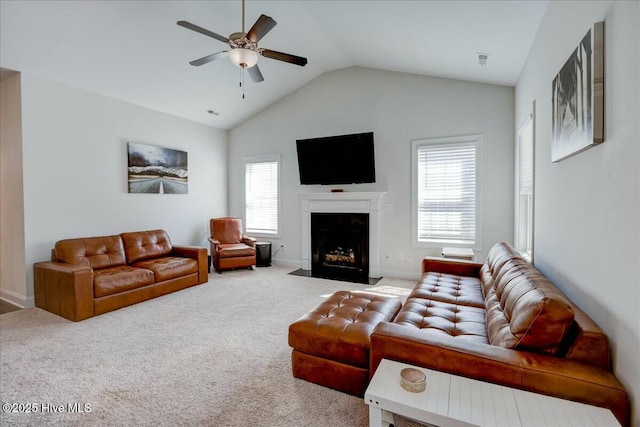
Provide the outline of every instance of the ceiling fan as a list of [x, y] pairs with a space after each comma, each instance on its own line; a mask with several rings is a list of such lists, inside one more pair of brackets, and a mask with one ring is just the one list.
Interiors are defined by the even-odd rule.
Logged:
[[254, 82], [262, 82], [264, 78], [257, 64], [259, 56], [303, 66], [307, 64], [307, 58], [257, 47], [258, 42], [278, 23], [268, 16], [262, 14], [246, 34], [244, 25], [245, 17], [245, 1], [242, 0], [242, 32], [234, 32], [227, 38], [186, 21], [178, 21], [177, 25], [197, 32], [228, 44], [230, 49], [209, 55], [190, 62], [191, 66], [200, 66], [219, 59], [229, 57], [232, 63], [247, 71]]

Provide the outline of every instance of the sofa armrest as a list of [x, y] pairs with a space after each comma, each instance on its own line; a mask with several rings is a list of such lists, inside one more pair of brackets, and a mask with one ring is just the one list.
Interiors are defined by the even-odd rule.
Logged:
[[209, 262], [208, 261], [207, 249], [203, 247], [191, 246], [172, 246], [172, 255], [180, 257], [185, 257], [194, 259], [198, 264], [198, 284], [206, 283], [208, 279]]
[[431, 272], [436, 272], [468, 277], [479, 277], [481, 268], [482, 268], [483, 264], [470, 261], [429, 257], [425, 257], [422, 262], [422, 273]]
[[73, 321], [80, 321], [94, 316], [93, 268], [85, 265], [74, 265], [58, 262], [39, 262], [34, 264], [34, 290], [36, 306]]
[[580, 402], [610, 409], [624, 427], [630, 424], [630, 406], [627, 392], [611, 372], [600, 367], [558, 357], [509, 349], [425, 332], [411, 326], [384, 322], [379, 324], [371, 335], [370, 376], [374, 373], [380, 362], [384, 358], [484, 381]]
[[256, 238], [251, 237], [244, 235], [242, 237], [242, 242], [249, 246], [254, 247], [257, 240]]

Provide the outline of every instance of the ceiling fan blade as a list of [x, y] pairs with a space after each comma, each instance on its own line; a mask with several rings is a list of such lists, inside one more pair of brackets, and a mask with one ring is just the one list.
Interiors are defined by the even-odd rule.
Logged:
[[248, 72], [252, 80], [257, 83], [260, 82], [264, 81], [263, 75], [262, 74], [257, 64], [256, 65], [252, 67], [247, 69]]
[[215, 53], [196, 60], [189, 62], [190, 65], [195, 66], [200, 66], [218, 59], [224, 58], [228, 57], [228, 51], [223, 51], [221, 52]]
[[294, 64], [296, 65], [303, 66], [307, 64], [307, 58], [302, 57], [280, 52], [275, 51], [267, 49], [260, 49], [260, 54], [265, 57]]
[[261, 15], [246, 35], [247, 39], [254, 43], [256, 43], [262, 38], [278, 23], [270, 17], [265, 15]]
[[177, 24], [178, 25], [191, 30], [198, 32], [202, 34], [213, 38], [225, 43], [228, 43], [229, 41], [227, 38], [208, 30], [186, 21], [178, 21]]

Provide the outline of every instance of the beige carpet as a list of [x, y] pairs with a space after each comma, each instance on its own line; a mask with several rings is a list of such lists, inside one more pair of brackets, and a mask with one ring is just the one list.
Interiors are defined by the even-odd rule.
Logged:
[[[76, 323], [35, 308], [0, 315], [0, 399], [2, 403], [26, 404], [19, 409], [31, 409], [32, 413], [0, 413], [0, 425], [46, 426], [50, 425], [83, 426], [368, 426], [368, 408], [359, 398], [293, 378], [290, 369], [290, 349], [287, 343], [287, 326], [321, 301], [323, 297], [338, 290], [371, 290], [403, 296], [415, 282], [383, 279], [374, 287], [357, 284], [288, 275], [289, 268], [274, 267], [212, 274], [209, 283]], [[69, 404], [89, 405], [90, 412], [71, 413]]]

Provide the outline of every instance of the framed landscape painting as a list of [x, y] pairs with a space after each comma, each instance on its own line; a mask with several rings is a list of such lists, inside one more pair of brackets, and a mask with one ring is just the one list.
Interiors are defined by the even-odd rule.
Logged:
[[128, 193], [184, 194], [188, 194], [188, 181], [187, 152], [144, 144], [134, 143], [128, 143]]
[[580, 152], [604, 141], [604, 22], [598, 22], [590, 29], [570, 56], [552, 82], [552, 161], [557, 162]]

